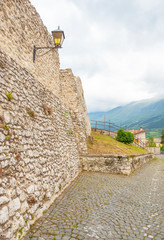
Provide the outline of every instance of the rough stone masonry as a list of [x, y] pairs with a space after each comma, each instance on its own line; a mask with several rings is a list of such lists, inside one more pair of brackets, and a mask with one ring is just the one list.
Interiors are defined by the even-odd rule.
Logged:
[[1, 81], [0, 96], [0, 183], [0, 222], [1, 226], [0, 230], [1, 234], [7, 237], [7, 239], [17, 239], [18, 233], [27, 231], [31, 223], [42, 214], [43, 210], [47, 208], [64, 188], [79, 174], [80, 168], [79, 154], [74, 132], [73, 123], [68, 109], [59, 100], [30, 74], [18, 65], [8, 56], [0, 51], [0, 77]]
[[[72, 71], [68, 69], [61, 74], [60, 69], [58, 50], [54, 50], [41, 57], [37, 56], [34, 64], [32, 58], [33, 46], [53, 46], [51, 34], [50, 36], [39, 15], [31, 4], [29, 0], [2, 0], [0, 3], [0, 237], [4, 237], [11, 240], [21, 239], [28, 230], [33, 222], [42, 215], [44, 210], [47, 209], [54, 200], [70, 183], [79, 173], [81, 169], [79, 154], [87, 152], [86, 137], [90, 132], [90, 125], [81, 84], [80, 79], [73, 76]], [[66, 93], [71, 91], [71, 96], [74, 100], [74, 105]], [[39, 56], [45, 53], [44, 52], [37, 52]]]

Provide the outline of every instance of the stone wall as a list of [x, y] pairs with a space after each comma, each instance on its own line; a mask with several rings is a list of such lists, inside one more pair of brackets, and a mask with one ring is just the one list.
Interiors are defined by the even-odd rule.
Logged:
[[77, 92], [77, 97], [78, 101], [79, 109], [81, 108], [81, 112], [83, 113], [84, 117], [85, 127], [86, 135], [89, 136], [91, 132], [91, 127], [89, 118], [86, 104], [85, 100], [85, 96], [83, 95], [85, 95], [83, 90], [82, 83], [80, 77], [76, 77], [76, 75], [74, 78], [75, 80]]
[[86, 137], [90, 134], [90, 125], [82, 87], [80, 78], [73, 76], [72, 70], [60, 70], [58, 50], [38, 50], [35, 63], [33, 63], [33, 46], [54, 46], [52, 38], [36, 10], [31, 4], [29, 0], [0, 0], [0, 111], [0, 240], [3, 235], [7, 239], [14, 240], [21, 239], [35, 220], [42, 215], [44, 209], [47, 209], [54, 200], [70, 183], [78, 174], [81, 170], [81, 166], [78, 152], [87, 153]]
[[23, 234], [28, 230], [30, 226], [42, 213], [44, 209], [48, 208], [53, 201], [78, 174], [81, 170], [78, 150], [75, 138], [74, 126], [70, 114], [66, 114], [70, 111], [61, 103], [60, 99], [55, 96], [48, 90], [30, 74], [12, 59], [0, 50], [0, 235], [6, 236], [7, 239], [14, 240], [22, 238]]
[[83, 170], [88, 171], [94, 171], [108, 173], [123, 174], [128, 175], [132, 173], [135, 170], [139, 168], [145, 163], [152, 159], [153, 158], [153, 154], [136, 155], [130, 156], [122, 155], [124, 156], [118, 155], [103, 155], [87, 154], [89, 155], [81, 156], [81, 162]]
[[71, 69], [66, 69], [64, 70], [60, 70], [61, 91], [61, 96], [62, 100], [69, 109], [69, 114], [70, 112], [73, 122], [74, 126], [74, 130], [80, 154], [81, 153], [86, 153], [87, 151], [86, 136], [90, 135], [91, 129], [90, 123], [86, 106], [84, 96], [84, 94], [80, 78], [74, 76]]
[[[20, 66], [25, 68], [28, 72], [32, 73], [35, 78], [42, 83], [52, 92], [57, 96], [60, 96], [59, 63], [59, 59], [58, 50], [53, 49], [44, 55], [43, 54], [48, 51], [43, 49], [37, 51], [37, 55], [42, 55], [42, 57], [37, 56], [34, 64], [33, 61], [33, 46], [54, 46], [52, 38], [47, 29], [44, 25], [39, 15], [36, 10], [31, 4], [29, 0], [1, 0], [0, 3], [0, 49], [4, 51], [8, 55], [14, 59]], [[58, 26], [54, 26], [55, 30]]]
[[[73, 76], [71, 69], [67, 70], [61, 70], [59, 74], [59, 68], [60, 68], [58, 51], [54, 49], [52, 50], [37, 50], [37, 55], [43, 55], [42, 57], [36, 56], [35, 64], [33, 61], [33, 46], [54, 46], [52, 38], [36, 10], [31, 4], [29, 0], [14, 0], [16, 1], [8, 0], [2, 0], [0, 3], [0, 49], [17, 62], [22, 67], [26, 69], [30, 73], [39, 81], [45, 85], [47, 89], [48, 89], [62, 100], [69, 110], [67, 114], [71, 113], [73, 121], [76, 138], [79, 147], [79, 151], [83, 153], [87, 151], [86, 144], [86, 136], [90, 134], [90, 124], [80, 78]], [[46, 55], [43, 54], [48, 51]]]
[[147, 147], [147, 150], [153, 153], [154, 154], [160, 154], [160, 147]]

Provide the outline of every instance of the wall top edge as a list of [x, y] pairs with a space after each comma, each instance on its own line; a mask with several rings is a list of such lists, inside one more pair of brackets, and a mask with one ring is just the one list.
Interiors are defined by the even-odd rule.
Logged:
[[152, 153], [147, 153], [145, 154], [137, 154], [133, 155], [131, 154], [127, 155], [123, 155], [111, 154], [90, 154], [80, 155], [80, 157], [106, 157], [104, 158], [111, 157], [122, 157], [120, 158], [132, 157], [147, 156], [153, 155], [152, 156], [153, 158], [154, 154]]

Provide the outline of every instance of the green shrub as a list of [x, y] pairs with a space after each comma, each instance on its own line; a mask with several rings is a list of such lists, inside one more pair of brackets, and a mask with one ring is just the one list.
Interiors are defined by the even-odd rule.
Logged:
[[126, 132], [127, 139], [127, 143], [133, 143], [134, 141], [134, 135], [130, 132]]
[[123, 129], [119, 129], [117, 133], [117, 135], [116, 140], [122, 142], [126, 142], [126, 133]]
[[156, 147], [156, 143], [152, 142], [154, 143], [149, 144], [149, 147]]
[[148, 141], [149, 145], [149, 147], [156, 147], [156, 143], [154, 143], [154, 138], [153, 137], [149, 137]]
[[161, 151], [164, 151], [164, 143], [160, 148]]
[[135, 142], [134, 141], [134, 136], [131, 132], [127, 132], [122, 129], [119, 129], [117, 133], [117, 135], [116, 140], [120, 142], [122, 142], [128, 144]]
[[164, 144], [164, 130], [163, 128], [161, 135], [161, 143]]

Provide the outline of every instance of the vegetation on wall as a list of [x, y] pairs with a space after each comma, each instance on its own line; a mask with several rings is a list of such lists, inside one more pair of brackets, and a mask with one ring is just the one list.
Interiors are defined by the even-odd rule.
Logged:
[[5, 121], [4, 116], [0, 115], [0, 128], [3, 129], [3, 133], [5, 136], [5, 141], [10, 141], [11, 139], [11, 135], [9, 126], [5, 123]]
[[7, 92], [6, 95], [9, 101], [10, 101], [14, 98], [13, 97], [11, 92]]
[[68, 119], [69, 113], [66, 111], [65, 110], [64, 117], [66, 119]]
[[0, 68], [4, 69], [5, 68], [5, 64], [4, 63], [0, 61]]
[[45, 114], [48, 115], [52, 115], [53, 113], [53, 108], [48, 106], [46, 105], [48, 104], [43, 104], [42, 106]]
[[28, 109], [27, 107], [27, 113], [28, 113], [30, 117], [35, 118], [35, 113], [32, 109]]
[[67, 133], [69, 135], [73, 135], [73, 132], [70, 128]]

